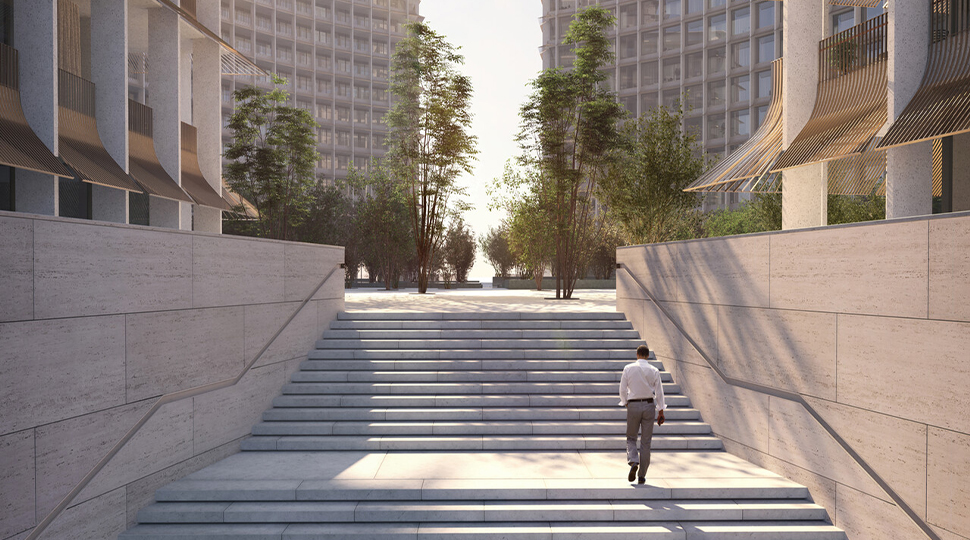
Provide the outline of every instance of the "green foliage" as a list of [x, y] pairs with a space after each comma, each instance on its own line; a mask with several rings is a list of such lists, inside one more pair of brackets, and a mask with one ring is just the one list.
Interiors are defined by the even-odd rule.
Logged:
[[703, 225], [704, 233], [699, 236], [710, 237], [715, 237], [771, 231], [781, 229], [781, 193], [762, 194], [755, 194], [751, 201], [745, 202], [736, 210], [720, 210], [710, 213]]
[[461, 217], [457, 216], [452, 221], [447, 233], [442, 251], [444, 262], [459, 284], [467, 282], [468, 273], [474, 264], [476, 256], [476, 244], [473, 231], [465, 225]]
[[682, 132], [683, 111], [679, 106], [676, 110], [660, 107], [652, 110], [650, 114], [626, 123], [622, 130], [622, 144], [616, 153], [616, 159], [599, 185], [599, 194], [621, 225], [624, 232], [634, 244], [673, 241], [684, 226], [684, 221], [698, 202], [696, 195], [682, 191], [704, 171], [704, 159], [695, 156], [697, 148], [696, 134]]
[[358, 194], [354, 226], [361, 248], [362, 259], [368, 263], [368, 270], [371, 277], [379, 276], [383, 279], [386, 290], [390, 290], [414, 251], [414, 242], [411, 234], [409, 219], [410, 215], [406, 197], [401, 185], [390, 178], [383, 167], [376, 168], [368, 175], [363, 175], [351, 166], [348, 178], [350, 184]]
[[507, 219], [498, 227], [494, 228], [490, 228], [488, 233], [479, 238], [479, 246], [486, 260], [495, 270], [497, 276], [504, 278], [508, 278], [511, 272], [516, 267], [516, 259], [508, 240], [510, 229]]
[[533, 168], [517, 169], [507, 162], [503, 177], [494, 181], [488, 192], [492, 200], [491, 209], [504, 209], [508, 215], [506, 236], [516, 264], [521, 270], [520, 274], [531, 276], [536, 280], [537, 290], [541, 290], [542, 278], [548, 265], [553, 259], [556, 247], [555, 238], [550, 232], [554, 224], [544, 200], [532, 191], [539, 183], [539, 172]]
[[341, 246], [345, 247], [345, 279], [347, 286], [351, 285], [361, 264], [361, 239], [356, 227], [357, 219], [357, 211], [352, 198], [348, 193], [348, 187], [342, 183], [318, 183], [311, 189], [307, 217], [296, 229], [296, 239], [303, 242]]
[[885, 219], [885, 197], [879, 196], [852, 196], [828, 195], [828, 225], [842, 224]]
[[589, 266], [596, 279], [608, 279], [613, 275], [616, 265], [616, 249], [625, 244], [620, 227], [611, 219], [611, 215], [607, 212], [596, 222], [595, 233], [591, 239], [594, 244], [594, 248]]
[[[527, 191], [531, 199], [523, 216], [532, 216], [533, 212], [541, 214], [546, 233], [551, 235], [554, 247], [553, 272], [557, 279], [556, 298], [570, 298], [580, 269], [588, 263], [593, 248], [586, 240], [593, 226], [592, 195], [618, 141], [616, 125], [627, 113], [603, 83], [608, 76], [601, 69], [613, 63], [612, 42], [607, 35], [616, 20], [608, 10], [594, 5], [578, 13], [572, 22], [563, 43], [575, 46], [575, 60], [571, 70], [556, 68], [544, 70], [531, 83], [533, 92], [520, 111], [522, 121], [518, 140], [524, 152], [520, 164], [533, 171], [523, 176], [529, 183]], [[517, 220], [513, 214], [513, 231]]]
[[470, 172], [477, 139], [468, 132], [471, 126], [470, 104], [472, 86], [469, 78], [455, 69], [465, 61], [454, 47], [425, 23], [414, 22], [406, 25], [407, 36], [399, 42], [392, 60], [391, 91], [394, 97], [394, 105], [385, 118], [390, 130], [388, 138], [389, 149], [386, 159], [391, 177], [402, 183], [410, 215], [410, 227], [412, 231], [418, 260], [418, 286], [421, 293], [426, 292], [429, 278], [432, 274], [434, 253], [441, 247], [446, 215], [467, 209], [467, 204], [452, 199], [466, 194], [456, 181], [461, 172]]
[[273, 80], [275, 88], [268, 92], [252, 86], [236, 90], [233, 94], [236, 106], [228, 125], [233, 137], [224, 155], [231, 162], [225, 166], [224, 176], [230, 188], [250, 201], [260, 214], [254, 231], [261, 237], [289, 240], [293, 239], [296, 229], [306, 218], [311, 199], [311, 191], [315, 183], [314, 166], [319, 157], [316, 151], [315, 132], [317, 125], [308, 111], [286, 105], [289, 96], [280, 87], [286, 80], [274, 75]]

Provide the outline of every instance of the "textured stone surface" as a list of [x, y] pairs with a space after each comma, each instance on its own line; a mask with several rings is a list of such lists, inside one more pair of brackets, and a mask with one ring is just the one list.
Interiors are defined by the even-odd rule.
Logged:
[[338, 313], [344, 310], [344, 299], [342, 297], [336, 300], [317, 300], [311, 301], [311, 305], [315, 305], [317, 312], [317, 336], [319, 337], [326, 330], [330, 328], [330, 323], [336, 319]]
[[129, 315], [127, 319], [127, 397], [130, 402], [221, 380], [238, 375], [244, 366], [244, 307], [197, 309]]
[[39, 319], [187, 308], [191, 306], [192, 290], [192, 235], [174, 234], [134, 227], [93, 225], [71, 222], [36, 220], [34, 224], [34, 316]]
[[[663, 312], [651, 302], [641, 302], [642, 313], [639, 319], [631, 317], [632, 320], [639, 322], [640, 334], [643, 339], [660, 359], [670, 358], [705, 366], [709, 365], [704, 359]], [[691, 304], [677, 304], [667, 302], [663, 304], [689, 334], [712, 358], [716, 358], [716, 307]], [[699, 333], [697, 328], [709, 329], [705, 332]]]
[[[896, 318], [853, 316], [840, 316], [838, 343], [838, 400], [842, 403], [943, 427], [963, 433], [970, 433], [970, 394], [966, 390], [970, 385], [970, 365], [967, 361], [967, 353], [970, 349], [970, 323], [946, 322]], [[907, 391], [902, 388], [911, 383], [918, 377], [919, 391]]]
[[34, 436], [33, 431], [28, 430], [0, 437], [0, 474], [0, 526], [0, 538], [6, 538], [35, 525], [35, 501]]
[[[315, 340], [319, 338], [317, 305], [308, 303], [296, 316], [273, 343], [256, 364], [260, 366], [297, 358], [305, 358], [309, 350], [313, 348]], [[290, 302], [279, 304], [250, 305], [245, 307], [245, 362], [251, 361], [295, 311], [301, 307], [301, 302]]]
[[122, 487], [110, 492], [67, 509], [43, 534], [42, 538], [54, 540], [102, 540], [116, 537], [126, 529], [125, 508], [125, 491]]
[[[48, 513], [146, 412], [150, 403], [145, 402], [82, 416], [37, 428], [36, 443], [37, 455], [38, 512]], [[162, 407], [134, 437], [76, 498], [75, 502], [86, 500], [122, 486], [147, 474], [155, 472], [192, 456], [192, 400], [184, 400]]]
[[836, 396], [835, 378], [836, 358], [836, 314], [722, 306], [718, 308], [717, 329], [718, 334], [717, 349], [719, 366], [727, 375], [763, 385], [834, 400]]
[[193, 307], [207, 307], [279, 302], [284, 300], [284, 247], [282, 243], [223, 236], [214, 237], [204, 236], [193, 236]]
[[3, 255], [0, 259], [0, 296], [3, 300], [0, 304], [0, 322], [7, 321], [27, 320], [33, 318], [33, 221], [0, 215], [0, 251]]
[[960, 535], [970, 537], [970, 485], [967, 480], [970, 475], [970, 435], [930, 427], [927, 447], [928, 453], [927, 490], [928, 496], [926, 517], [929, 522]]
[[925, 537], [920, 528], [903, 512], [894, 504], [840, 484], [837, 487], [837, 510], [834, 524], [845, 531], [848, 539], [910, 540]]
[[883, 315], [899, 317], [927, 317], [927, 224], [924, 220], [898, 223], [882, 223], [877, 226], [851, 226], [771, 235], [771, 308]]
[[124, 315], [70, 319], [0, 324], [0, 412], [0, 433], [7, 433], [125, 403], [124, 378]]
[[[336, 266], [343, 263], [343, 250], [335, 247], [299, 244], [286, 244], [284, 248], [284, 301], [303, 301], [326, 275]], [[343, 269], [338, 269], [331, 278], [333, 282], [329, 281], [316, 293], [315, 298], [333, 298], [343, 291]], [[339, 289], [334, 290], [334, 282]]]
[[970, 215], [948, 219], [938, 219], [929, 221], [929, 318], [965, 321], [970, 321]]
[[194, 428], [195, 452], [206, 451], [246, 435], [259, 420], [261, 413], [268, 408], [284, 381], [284, 368], [281, 364], [252, 370], [235, 386], [204, 394], [195, 398], [195, 415]]

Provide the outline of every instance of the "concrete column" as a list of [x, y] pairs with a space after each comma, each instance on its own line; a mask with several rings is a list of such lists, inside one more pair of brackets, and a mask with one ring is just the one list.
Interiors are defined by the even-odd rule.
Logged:
[[[127, 75], [128, 27], [128, 3], [111, 0], [91, 0], [90, 38], [91, 48], [90, 68], [92, 81], [96, 86], [96, 111], [100, 138], [109, 155], [128, 173], [128, 86]], [[129, 215], [128, 206], [128, 197], [125, 191], [94, 186], [92, 193], [92, 216], [95, 220], [127, 223]]]
[[[198, 154], [200, 169], [214, 191], [221, 194], [222, 157], [221, 114], [221, 50], [218, 44], [208, 39], [197, 39], [192, 42], [193, 60], [192, 93], [193, 107], [193, 122], [198, 131]], [[218, 233], [222, 232], [222, 210], [196, 206], [194, 230]], [[220, 7], [218, 2], [198, 2], [197, 7], [197, 17], [200, 22], [209, 28], [218, 30], [220, 22]]]
[[[783, 72], [784, 96], [784, 121], [783, 146], [787, 149], [810, 118], [815, 103], [818, 81], [818, 42], [826, 37], [828, 19], [827, 2], [823, 0], [800, 0], [796, 2], [785, 2], [783, 13], [783, 49], [785, 53], [785, 64]], [[827, 179], [824, 164], [813, 164], [783, 172], [782, 213], [783, 229], [819, 226], [827, 224]]]
[[[161, 165], [172, 178], [180, 182], [181, 160], [181, 138], [180, 67], [181, 44], [178, 15], [166, 8], [151, 8], [148, 12], [149, 41], [148, 104], [153, 110], [154, 147]], [[191, 229], [191, 219], [185, 219], [179, 207], [180, 203], [150, 197], [150, 225], [183, 229]]]
[[[192, 90], [193, 40], [181, 36], [179, 68], [180, 72], [179, 91], [179, 97], [181, 112], [181, 121], [190, 124], [194, 125], [193, 118], [194, 114], [192, 96]], [[189, 230], [195, 230], [195, 219], [198, 206], [180, 202], [180, 210], [183, 227]]]
[[[35, 133], [54, 154], [58, 155], [57, 126], [58, 122], [57, 29], [57, 0], [14, 0], [14, 46], [19, 50], [19, 76], [22, 106], [29, 125]], [[22, 212], [50, 215], [58, 215], [58, 180], [56, 176], [19, 169], [16, 173], [16, 195], [15, 208]]]
[[[925, 2], [906, 2], [896, 1], [890, 3], [888, 11], [888, 117], [891, 123], [898, 117], [915, 94], [923, 77], [929, 43], [929, 9]], [[886, 214], [888, 219], [928, 214], [932, 214], [932, 143], [924, 142], [887, 150], [887, 186]]]
[[952, 183], [953, 189], [952, 206], [953, 212], [966, 211], [970, 210], [970, 133], [965, 133], [953, 136], [953, 172]]

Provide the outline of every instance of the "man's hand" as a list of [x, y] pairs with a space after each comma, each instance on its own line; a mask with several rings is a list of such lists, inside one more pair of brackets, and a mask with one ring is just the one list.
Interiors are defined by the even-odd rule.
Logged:
[[657, 424], [662, 426], [665, 421], [664, 413], [662, 410], [658, 412]]

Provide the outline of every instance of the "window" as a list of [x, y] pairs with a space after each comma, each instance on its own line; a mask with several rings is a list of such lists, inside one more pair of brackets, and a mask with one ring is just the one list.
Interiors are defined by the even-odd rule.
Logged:
[[370, 45], [369, 40], [365, 39], [361, 39], [357, 38], [359, 39], [354, 39], [354, 47], [357, 52], [363, 52], [365, 53], [370, 51]]
[[699, 110], [703, 108], [703, 86], [699, 84], [698, 85], [690, 86], [685, 89], [687, 96], [687, 110]]
[[631, 35], [623, 36], [620, 39], [620, 45], [619, 58], [624, 59], [631, 58], [637, 56], [637, 37], [636, 33]]
[[641, 10], [642, 24], [647, 24], [655, 22], [659, 20], [659, 15], [660, 5], [659, 0], [645, 0], [641, 2]]
[[681, 96], [679, 89], [672, 89], [670, 90], [665, 90], [663, 93], [663, 106], [671, 110], [678, 109]]
[[687, 15], [699, 13], [703, 10], [703, 0], [686, 0], [686, 5]]
[[658, 69], [659, 65], [657, 61], [641, 63], [641, 85], [646, 86], [657, 84], [659, 81]]
[[708, 41], [714, 42], [717, 41], [722, 41], [726, 39], [726, 15], [720, 14], [708, 18]]
[[285, 62], [292, 63], [293, 59], [293, 53], [292, 49], [288, 48], [278, 48], [277, 53], [277, 59]]
[[741, 42], [732, 44], [731, 48], [732, 52], [732, 69], [744, 68], [750, 66], [750, 42], [746, 40]]
[[750, 93], [749, 91], [750, 83], [748, 74], [741, 76], [732, 78], [731, 87], [732, 99], [732, 103], [746, 102], [750, 100]]
[[354, 109], [354, 123], [361, 124], [368, 124], [370, 121], [370, 114], [369, 110], [365, 109]]
[[707, 53], [708, 57], [708, 75], [723, 73], [725, 70], [725, 48], [723, 47], [708, 49]]
[[374, 74], [374, 78], [378, 80], [387, 80], [389, 71], [387, 67], [383, 66], [374, 66], [373, 72]]
[[774, 38], [773, 34], [757, 38], [758, 50], [758, 63], [772, 62], [775, 58], [774, 43]]
[[277, 21], [277, 34], [285, 36], [293, 36], [293, 26], [291, 23], [282, 21]]
[[329, 129], [318, 129], [318, 143], [330, 145], [333, 143], [333, 132]]
[[685, 78], [690, 79], [700, 77], [703, 75], [703, 52], [697, 52], [685, 55]]
[[882, 14], [886, 12], [883, 7], [869, 7], [867, 8], [863, 8], [863, 17], [865, 21], [867, 21]]
[[635, 88], [637, 85], [637, 68], [636, 64], [631, 66], [624, 66], [620, 68], [619, 81], [619, 86], [620, 90]]
[[641, 55], [656, 54], [658, 50], [658, 44], [659, 36], [657, 31], [650, 31], [641, 33]]
[[351, 98], [351, 85], [347, 83], [336, 83], [336, 92], [338, 97], [347, 98], [347, 99]]
[[337, 107], [337, 121], [344, 122], [350, 122], [350, 109], [347, 107]]
[[731, 136], [734, 137], [738, 136], [749, 137], [750, 135], [750, 114], [748, 109], [743, 109], [738, 111], [733, 111], [730, 113], [731, 123]]
[[758, 129], [764, 122], [769, 106], [767, 105], [763, 105], [756, 108], [756, 124], [753, 128]]
[[703, 117], [696, 117], [694, 118], [689, 118], [684, 120], [684, 131], [686, 134], [693, 135], [696, 137], [702, 137], [702, 127]]
[[686, 24], [687, 29], [686, 32], [686, 46], [688, 47], [700, 44], [703, 42], [703, 20], [697, 20], [695, 21], [691, 21]]
[[665, 0], [664, 5], [664, 19], [672, 19], [679, 18], [681, 13], [681, 0]]
[[350, 146], [350, 133], [345, 131], [338, 131], [336, 135], [336, 144], [339, 146]]
[[368, 64], [362, 63], [354, 63], [354, 76], [368, 77], [370, 74], [370, 68]]
[[338, 58], [336, 62], [337, 71], [340, 73], [349, 74], [352, 72], [352, 67], [350, 60], [346, 59], [342, 59]]
[[717, 139], [724, 138], [725, 134], [725, 122], [723, 114], [719, 115], [707, 116], [708, 135], [707, 139]]
[[370, 89], [366, 86], [360, 86], [354, 85], [354, 95], [355, 99], [362, 100], [370, 100]]
[[757, 95], [758, 98], [767, 98], [771, 96], [772, 88], [772, 78], [771, 71], [761, 71], [756, 74], [758, 86]]
[[313, 40], [313, 31], [310, 27], [299, 25], [297, 27], [297, 38], [302, 40], [311, 41]]
[[319, 43], [328, 45], [331, 44], [331, 32], [324, 30], [316, 30], [316, 41]]
[[333, 111], [332, 106], [328, 103], [317, 103], [317, 109], [316, 116], [321, 119], [332, 120], [333, 116]]
[[679, 81], [680, 79], [680, 58], [678, 57], [664, 59], [663, 64], [663, 82], [665, 83]]
[[832, 15], [832, 33], [836, 34], [846, 30], [854, 26], [854, 14], [852, 10]]
[[631, 4], [620, 7], [619, 12], [619, 28], [622, 29], [636, 28], [638, 24], [637, 15], [637, 4]]
[[298, 91], [311, 92], [313, 91], [313, 83], [311, 77], [297, 75], [296, 80], [296, 87]]
[[637, 117], [637, 112], [636, 108], [637, 106], [637, 96], [627, 96], [619, 99], [620, 104], [629, 112], [632, 117]]
[[681, 29], [679, 25], [675, 26], [664, 28], [664, 51], [678, 50], [680, 46]]
[[312, 53], [305, 51], [297, 51], [296, 59], [298, 64], [305, 66], [312, 66]]
[[757, 21], [757, 29], [766, 28], [775, 24], [775, 2], [772, 0], [762, 2], [757, 5], [758, 20]]
[[605, 80], [601, 84], [601, 88], [611, 91], [615, 90], [615, 82], [616, 76], [614, 70], [610, 69], [611, 70], [600, 70], [606, 76]]
[[317, 67], [329, 71], [333, 71], [333, 61], [330, 56], [326, 56], [318, 55], [316, 58], [316, 63]]
[[331, 80], [325, 79], [317, 79], [317, 92], [321, 94], [327, 95], [331, 95], [333, 92], [333, 84]]
[[640, 99], [640, 110], [645, 113], [657, 107], [658, 97], [658, 92], [648, 92], [650, 93], [641, 94]]
[[365, 149], [369, 148], [370, 137], [368, 133], [355, 133], [354, 138], [354, 147], [360, 149]]
[[707, 103], [708, 107], [723, 106], [725, 103], [725, 82], [723, 81], [713, 81], [708, 83], [707, 88]]
[[741, 35], [750, 33], [750, 10], [747, 8], [737, 9], [732, 12], [732, 35]]
[[726, 0], [708, 0], [708, 8], [711, 9], [715, 9], [724, 7], [726, 4]]

